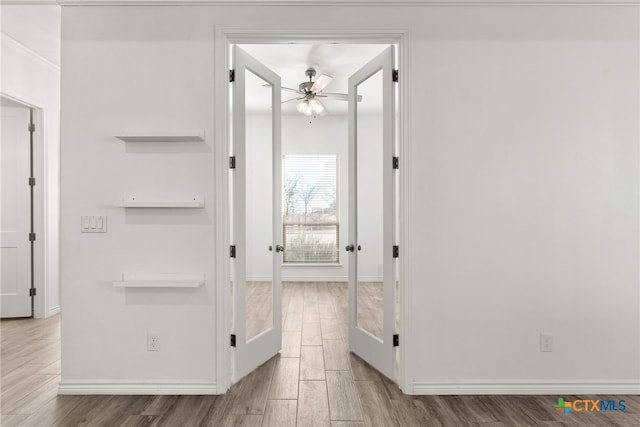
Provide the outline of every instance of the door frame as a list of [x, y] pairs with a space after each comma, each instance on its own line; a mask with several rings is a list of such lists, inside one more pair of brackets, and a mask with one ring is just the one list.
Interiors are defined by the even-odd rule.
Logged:
[[[11, 95], [0, 90], [0, 96], [31, 111], [33, 115], [32, 120], [35, 126], [33, 137], [33, 148], [31, 154], [33, 165], [33, 175], [36, 180], [32, 210], [34, 230], [36, 237], [33, 254], [33, 282], [36, 288], [36, 294], [32, 299], [33, 308], [32, 317], [37, 319], [48, 317], [58, 312], [50, 313], [48, 309], [48, 295], [50, 283], [46, 280], [48, 276], [47, 267], [47, 260], [51, 260], [54, 255], [48, 249], [46, 212], [51, 208], [47, 206], [46, 190], [48, 183], [46, 178], [45, 143], [45, 134], [43, 124], [44, 112], [42, 108], [30, 102]], [[25, 184], [25, 191], [29, 190]]]
[[214, 100], [215, 146], [215, 186], [216, 190], [215, 207], [216, 333], [216, 386], [218, 393], [225, 393], [231, 385], [232, 351], [230, 344], [231, 322], [234, 308], [231, 303], [230, 274], [231, 270], [229, 252], [230, 243], [229, 190], [229, 150], [231, 133], [229, 104], [231, 95], [231, 87], [229, 83], [229, 72], [231, 68], [230, 53], [232, 44], [241, 44], [316, 43], [397, 44], [397, 64], [400, 82], [396, 104], [398, 155], [400, 159], [399, 178], [399, 234], [400, 256], [398, 261], [399, 289], [398, 303], [400, 342], [398, 358], [399, 368], [397, 380], [400, 387], [407, 394], [413, 394], [412, 334], [410, 309], [412, 280], [411, 275], [412, 222], [411, 201], [411, 156], [410, 116], [409, 112], [411, 79], [410, 58], [410, 34], [407, 28], [367, 29], [336, 27], [294, 27], [216, 26], [214, 38], [214, 88], [216, 96]]

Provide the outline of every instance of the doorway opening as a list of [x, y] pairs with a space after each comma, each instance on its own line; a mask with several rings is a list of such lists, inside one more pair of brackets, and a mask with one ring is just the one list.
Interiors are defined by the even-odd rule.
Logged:
[[2, 265], [0, 287], [0, 318], [35, 317], [35, 243], [36, 237], [34, 216], [35, 198], [34, 153], [35, 113], [33, 108], [7, 97], [0, 96], [2, 143], [0, 149], [1, 192], [0, 237], [0, 265]]
[[[357, 299], [363, 313], [366, 305], [372, 315], [378, 303], [382, 320], [382, 288], [384, 261], [377, 259], [393, 252], [380, 247], [390, 241], [375, 241], [376, 231], [390, 225], [394, 243], [399, 241], [398, 227], [377, 217], [384, 201], [376, 195], [382, 192], [382, 156], [398, 152], [399, 132], [397, 103], [391, 106], [393, 126], [385, 126], [386, 133], [391, 129], [393, 145], [388, 153], [380, 149], [360, 150], [361, 163], [355, 163], [355, 152], [351, 152], [348, 92], [354, 92], [353, 101], [368, 92], [365, 85], [382, 87], [382, 65], [367, 74], [349, 91], [349, 76], [386, 49], [392, 52], [402, 38], [377, 38], [339, 42], [324, 40], [284, 42], [278, 37], [256, 43], [255, 39], [234, 40], [224, 33], [226, 59], [237, 79], [239, 71], [231, 52], [237, 46], [254, 58], [245, 60], [242, 100], [235, 98], [233, 83], [228, 90], [229, 110], [225, 110], [230, 123], [225, 132], [232, 170], [224, 181], [229, 199], [221, 202], [231, 210], [223, 213], [228, 219], [226, 234], [233, 250], [226, 266], [232, 285], [226, 295], [232, 302], [225, 330], [244, 344], [261, 339], [269, 330], [278, 329], [277, 349], [282, 357], [306, 357], [303, 353], [320, 351], [330, 370], [337, 369], [332, 363], [349, 363], [349, 302]], [[305, 115], [298, 106], [302, 84], [310, 67], [320, 76], [331, 76], [332, 81], [326, 92], [345, 95], [338, 100], [320, 98], [328, 114]], [[356, 167], [373, 175], [360, 177], [359, 205], [366, 205], [363, 194], [376, 201], [359, 218], [361, 230], [371, 228], [373, 237], [365, 244], [360, 236], [356, 242], [348, 227], [355, 214], [349, 194], [357, 194], [351, 187]], [[359, 314], [354, 323], [367, 337], [391, 345], [391, 337], [384, 337], [375, 315], [365, 318]], [[382, 104], [380, 100], [380, 116], [367, 122], [365, 102], [359, 110], [357, 134], [364, 139], [367, 132], [382, 134]], [[224, 357], [230, 384], [251, 371], [238, 373], [239, 350], [237, 346]], [[279, 80], [274, 84], [251, 62], [270, 63]], [[394, 314], [399, 301], [395, 296], [400, 291], [398, 267], [391, 274]], [[396, 346], [392, 370], [386, 370], [385, 375], [400, 383], [398, 350]], [[246, 109], [241, 131], [232, 120], [233, 109]], [[240, 236], [232, 231], [240, 213], [246, 224]], [[355, 278], [360, 292], [349, 297], [349, 280]], [[273, 151], [268, 141], [277, 134], [283, 145]], [[281, 128], [275, 129], [273, 117], [282, 107]], [[359, 272], [350, 274], [349, 267], [355, 268], [354, 256], [362, 257]], [[241, 256], [245, 258], [240, 278], [234, 265]], [[399, 331], [402, 323], [393, 314], [393, 332]], [[240, 150], [234, 145], [239, 137], [248, 144]], [[397, 217], [397, 199], [394, 195], [391, 211]], [[275, 291], [276, 276], [282, 276], [282, 287]], [[363, 255], [375, 252], [380, 256], [367, 261]], [[242, 181], [242, 193], [234, 191], [238, 181]], [[255, 102], [248, 93], [256, 94], [262, 99]], [[233, 334], [242, 324], [242, 337]], [[389, 53], [389, 65], [398, 59]], [[242, 178], [238, 178], [239, 167], [244, 167]], [[397, 177], [391, 185], [395, 189], [399, 186]], [[296, 168], [308, 173], [296, 175]], [[243, 199], [239, 210], [235, 201]], [[345, 62], [343, 71], [336, 63]], [[227, 389], [221, 380], [220, 391]], [[369, 103], [374, 97], [364, 95]], [[278, 104], [271, 95], [276, 92]], [[241, 254], [240, 245], [247, 245]], [[244, 286], [240, 293], [239, 282]]]

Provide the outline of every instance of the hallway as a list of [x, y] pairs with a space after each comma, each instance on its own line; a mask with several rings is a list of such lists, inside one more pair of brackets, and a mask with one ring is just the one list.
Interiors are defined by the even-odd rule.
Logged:
[[[346, 285], [341, 283], [286, 283], [283, 290], [283, 348], [280, 355], [270, 360], [230, 389], [224, 396], [56, 396], [60, 367], [59, 316], [44, 320], [21, 319], [2, 321], [1, 407], [3, 427], [20, 426], [260, 426], [457, 426], [627, 426], [640, 425], [640, 396], [615, 396], [627, 400], [627, 412], [585, 412], [563, 415], [553, 408], [558, 396], [404, 396], [396, 386], [347, 350]], [[608, 396], [563, 396], [567, 399], [615, 399]]]

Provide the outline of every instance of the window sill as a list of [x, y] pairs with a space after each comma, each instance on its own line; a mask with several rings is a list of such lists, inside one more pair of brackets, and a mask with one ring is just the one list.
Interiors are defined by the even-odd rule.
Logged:
[[282, 263], [281, 266], [285, 268], [296, 268], [300, 267], [307, 268], [314, 268], [321, 267], [324, 268], [331, 267], [335, 268], [344, 266], [343, 265], [342, 263]]

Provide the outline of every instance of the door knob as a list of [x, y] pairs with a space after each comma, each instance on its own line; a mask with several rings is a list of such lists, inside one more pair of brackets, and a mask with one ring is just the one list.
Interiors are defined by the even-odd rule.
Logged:
[[275, 249], [277, 253], [282, 252], [284, 252], [285, 249], [284, 246], [280, 245], [276, 245]]
[[345, 249], [348, 252], [354, 252], [354, 245], [352, 244], [350, 244], [346, 246]]

